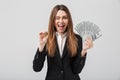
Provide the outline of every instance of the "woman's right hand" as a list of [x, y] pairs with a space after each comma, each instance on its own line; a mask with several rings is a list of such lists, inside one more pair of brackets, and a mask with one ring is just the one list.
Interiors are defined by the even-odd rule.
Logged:
[[39, 47], [39, 48], [40, 53], [43, 49], [47, 41], [48, 37], [48, 33], [46, 32], [40, 32], [39, 35], [39, 44], [40, 42]]

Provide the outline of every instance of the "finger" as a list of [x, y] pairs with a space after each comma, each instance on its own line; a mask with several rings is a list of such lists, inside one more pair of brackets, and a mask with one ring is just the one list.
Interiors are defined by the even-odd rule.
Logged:
[[90, 37], [88, 37], [86, 41], [90, 44], [94, 43], [93, 42], [92, 38]]
[[93, 41], [90, 45], [90, 48], [93, 48]]
[[84, 49], [88, 49], [89, 45], [87, 41], [85, 41], [83, 47]]
[[48, 38], [48, 35], [43, 38], [43, 42], [46, 43]]
[[90, 48], [92, 48], [93, 47], [93, 43], [92, 38], [90, 41], [89, 39]]
[[39, 35], [40, 40], [42, 40], [44, 37], [44, 33], [42, 32], [40, 32]]
[[92, 41], [92, 37], [88, 36], [86, 39], [86, 40], [91, 41]]
[[48, 35], [48, 32], [44, 32], [44, 37]]

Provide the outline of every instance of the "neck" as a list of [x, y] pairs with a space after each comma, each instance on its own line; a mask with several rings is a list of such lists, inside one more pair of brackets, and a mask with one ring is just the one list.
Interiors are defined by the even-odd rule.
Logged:
[[62, 36], [65, 34], [63, 33], [58, 33]]
[[67, 33], [65, 32], [66, 33], [61, 33], [57, 32], [57, 34], [58, 34], [62, 37], [66, 36]]

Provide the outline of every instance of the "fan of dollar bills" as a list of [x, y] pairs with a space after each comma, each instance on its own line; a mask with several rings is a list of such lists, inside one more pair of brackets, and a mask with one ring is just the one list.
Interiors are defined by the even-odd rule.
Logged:
[[79, 23], [75, 26], [75, 29], [82, 38], [84, 43], [84, 40], [85, 42], [86, 37], [91, 37], [93, 41], [102, 36], [101, 30], [97, 25], [92, 22], [88, 21], [83, 21]]

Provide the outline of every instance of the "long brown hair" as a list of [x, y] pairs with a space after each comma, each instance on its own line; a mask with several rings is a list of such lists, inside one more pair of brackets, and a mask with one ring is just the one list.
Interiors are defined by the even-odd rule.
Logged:
[[56, 5], [53, 9], [50, 16], [48, 28], [48, 38], [47, 45], [48, 55], [52, 56], [50, 57], [54, 56], [55, 51], [56, 47], [56, 42], [55, 44], [56, 40], [55, 42], [56, 38], [56, 34], [55, 36], [56, 31], [54, 21], [55, 23], [55, 17], [59, 9], [60, 10], [64, 10], [66, 12], [68, 19], [68, 24], [69, 28], [68, 26], [66, 30], [67, 34], [67, 47], [71, 54], [71, 56], [75, 56], [77, 51], [77, 46], [78, 46], [77, 42], [77, 38], [76, 38], [74, 33], [73, 30], [73, 24], [72, 20], [71, 15], [68, 9], [65, 5]]

